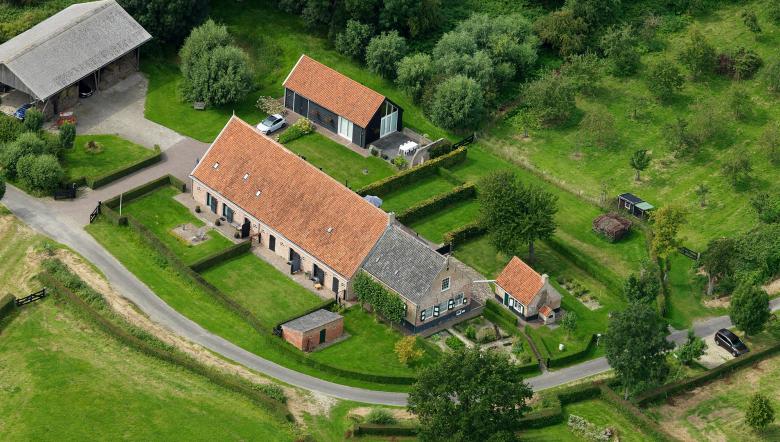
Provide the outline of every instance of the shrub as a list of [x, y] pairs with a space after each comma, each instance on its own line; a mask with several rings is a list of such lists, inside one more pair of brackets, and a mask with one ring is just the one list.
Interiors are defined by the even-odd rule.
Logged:
[[557, 50], [561, 56], [565, 56], [575, 54], [581, 52], [584, 48], [587, 37], [588, 25], [582, 17], [575, 16], [571, 9], [567, 8], [561, 8], [540, 17], [534, 22], [534, 29], [541, 39], [546, 43]]
[[85, 151], [90, 154], [98, 154], [103, 152], [103, 148], [102, 144], [93, 140], [90, 140], [85, 143], [84, 148]]
[[445, 344], [451, 349], [456, 351], [465, 348], [465, 344], [458, 338], [454, 336], [450, 336], [445, 340]]
[[569, 80], [560, 75], [553, 72], [549, 72], [542, 77], [530, 83], [524, 91], [524, 97], [526, 106], [536, 115], [540, 118], [541, 122], [547, 125], [552, 125], [562, 123], [568, 120], [576, 107], [575, 100], [575, 96], [576, 88]]
[[649, 67], [647, 75], [647, 85], [651, 92], [658, 98], [662, 100], [669, 100], [673, 95], [681, 90], [684, 83], [684, 78], [678, 66], [670, 60], [661, 60], [654, 63]]
[[397, 420], [389, 410], [383, 408], [373, 407], [370, 411], [366, 416], [366, 422], [373, 424], [391, 425], [397, 423]]
[[496, 333], [493, 327], [482, 327], [477, 333], [477, 341], [481, 343], [487, 343], [495, 341], [497, 338]]
[[393, 158], [392, 163], [399, 169], [405, 169], [408, 164], [408, 162], [404, 156], [400, 155]]
[[436, 88], [430, 108], [431, 119], [438, 125], [448, 129], [459, 128], [468, 128], [475, 127], [481, 119], [484, 112], [484, 96], [481, 88], [475, 80], [462, 75], [457, 75], [446, 80]]
[[270, 115], [277, 114], [285, 114], [286, 110], [282, 102], [272, 97], [268, 96], [262, 96], [258, 98], [256, 103], [256, 107], [265, 113]]
[[745, 413], [745, 420], [748, 425], [755, 430], [759, 431], [764, 429], [775, 420], [774, 409], [768, 397], [762, 394], [757, 392], [751, 398]]
[[[416, 362], [422, 357], [424, 353], [422, 349], [417, 348], [417, 338], [414, 336], [406, 336], [396, 341], [394, 349], [399, 361], [403, 364], [408, 364]], [[371, 422], [374, 423], [383, 423], [381, 422]]]
[[59, 137], [60, 147], [63, 149], [70, 149], [74, 147], [74, 145], [76, 134], [76, 130], [75, 126], [71, 123], [64, 123], [59, 130]]
[[428, 151], [430, 159], [436, 158], [446, 154], [453, 150], [453, 143], [446, 139], [442, 139], [441, 141], [433, 145]]
[[601, 47], [605, 54], [611, 62], [612, 66], [612, 72], [617, 75], [623, 76], [627, 76], [635, 73], [640, 64], [640, 54], [637, 47], [637, 41], [634, 30], [628, 25], [619, 28], [615, 27], [611, 28], [601, 39]]
[[704, 75], [713, 72], [717, 59], [716, 53], [714, 48], [706, 39], [700, 31], [695, 29], [690, 32], [688, 40], [679, 54], [677, 58], [680, 63], [687, 67], [694, 79], [700, 78]]
[[4, 178], [1, 174], [0, 177], [0, 201], [3, 198], [6, 190], [6, 183]]
[[750, 178], [750, 175], [753, 169], [752, 164], [748, 156], [744, 154], [736, 154], [729, 157], [724, 163], [722, 167], [722, 172], [732, 185], [736, 187], [740, 185], [744, 185]]
[[33, 107], [27, 110], [23, 124], [25, 129], [30, 132], [38, 132], [42, 127], [44, 122], [44, 118], [43, 114], [40, 110], [35, 107]]
[[56, 157], [48, 155], [32, 156], [28, 155], [19, 160], [19, 177], [29, 185], [34, 188], [41, 191], [52, 191], [60, 184], [64, 177], [64, 172]]
[[774, 59], [765, 68], [762, 76], [763, 80], [766, 85], [768, 90], [774, 93], [780, 92], [780, 59]]
[[283, 144], [285, 144], [315, 131], [315, 125], [307, 118], [301, 118], [293, 124], [278, 137], [278, 141]]
[[476, 340], [476, 330], [474, 326], [472, 325], [468, 325], [464, 333], [464, 334], [468, 339], [473, 340], [471, 341]]
[[335, 41], [335, 47], [338, 52], [356, 60], [363, 61], [366, 47], [370, 40], [372, 35], [371, 27], [358, 21], [349, 19], [343, 32], [337, 34]]
[[717, 67], [716, 69], [719, 74], [732, 77], [736, 80], [743, 80], [751, 78], [761, 66], [763, 62], [759, 55], [753, 50], [742, 47], [739, 47], [729, 52], [719, 54]]
[[728, 107], [731, 111], [736, 119], [742, 121], [750, 119], [753, 114], [754, 105], [751, 97], [745, 88], [735, 85], [730, 90], [727, 98], [728, 100]]
[[0, 143], [6, 143], [15, 140], [21, 131], [23, 127], [21, 123], [14, 117], [10, 116], [0, 113]]
[[403, 58], [398, 62], [396, 73], [396, 83], [401, 89], [412, 97], [415, 102], [418, 102], [422, 96], [425, 88], [430, 81], [434, 73], [434, 69], [430, 55], [425, 53], [417, 53]]
[[393, 78], [396, 72], [396, 65], [406, 53], [407, 48], [405, 39], [399, 35], [397, 31], [382, 32], [382, 34], [371, 39], [365, 51], [366, 64], [371, 71], [385, 78]]
[[45, 144], [35, 133], [22, 133], [15, 141], [7, 144], [0, 152], [0, 163], [3, 167], [6, 175], [10, 178], [16, 177], [17, 173], [17, 163], [22, 156], [31, 155], [38, 155], [44, 152]]
[[591, 144], [597, 147], [605, 148], [615, 144], [618, 137], [615, 127], [615, 120], [611, 113], [601, 106], [587, 113], [580, 123], [580, 130], [584, 133], [584, 138]]

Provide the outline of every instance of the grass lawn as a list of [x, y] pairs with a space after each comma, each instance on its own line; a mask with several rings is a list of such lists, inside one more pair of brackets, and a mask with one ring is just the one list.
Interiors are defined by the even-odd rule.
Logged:
[[[208, 330], [255, 354], [292, 369], [320, 378], [347, 385], [371, 389], [389, 391], [404, 391], [409, 388], [404, 386], [379, 384], [331, 375], [292, 360], [271, 346], [264, 343], [264, 339], [258, 337], [256, 332], [248, 323], [216, 301], [207, 293], [164, 263], [167, 262], [155, 251], [146, 245], [134, 231], [128, 227], [114, 225], [101, 217], [100, 220], [86, 227], [87, 231], [113, 255], [162, 299], [172, 307]], [[371, 354], [372, 350], [368, 350], [361, 357]]]
[[248, 309], [264, 324], [271, 327], [278, 322], [317, 305], [321, 303], [321, 299], [281, 273], [276, 269], [253, 254], [248, 253], [241, 256], [222, 263], [205, 271], [202, 275], [207, 281], [219, 288], [226, 294]]
[[452, 190], [455, 186], [448, 181], [436, 174], [422, 178], [418, 181], [404, 188], [392, 192], [386, 195], [380, 196], [383, 200], [382, 209], [388, 212], [400, 212], [416, 204], [421, 201]]
[[43, 243], [43, 237], [38, 235], [17, 220], [4, 206], [0, 203], [0, 263], [0, 287], [3, 287], [2, 295], [9, 293], [17, 297], [22, 297], [40, 289], [42, 285], [34, 277], [38, 270], [27, 265], [27, 256], [29, 251], [38, 247]]
[[436, 243], [441, 243], [443, 240], [443, 235], [448, 232], [475, 221], [479, 215], [479, 206], [476, 200], [472, 199], [470, 200], [462, 201], [447, 207], [443, 210], [408, 224], [408, 226], [427, 239]]
[[131, 215], [155, 233], [157, 237], [179, 257], [186, 263], [190, 264], [207, 256], [231, 246], [232, 242], [213, 229], [208, 232], [209, 240], [194, 246], [186, 243], [171, 231], [177, 226], [186, 223], [191, 223], [198, 227], [204, 226], [203, 222], [190, 213], [189, 209], [172, 198], [180, 192], [171, 187], [162, 187], [123, 206], [123, 214]]
[[410, 376], [414, 374], [417, 368], [432, 363], [441, 354], [430, 346], [420, 346], [425, 352], [423, 358], [410, 368], [400, 363], [394, 351], [394, 344], [404, 336], [385, 324], [377, 321], [374, 316], [363, 311], [358, 305], [349, 309], [343, 313], [344, 318], [345, 332], [351, 336], [346, 340], [310, 354], [312, 359], [334, 366], [360, 372], [377, 374]]
[[[317, 415], [305, 414], [304, 419], [306, 423], [308, 434], [310, 434], [313, 440], [320, 442], [343, 442], [345, 439], [345, 434], [357, 420], [353, 420], [354, 415], [350, 415], [351, 411], [358, 408], [372, 408], [375, 406], [349, 401], [339, 401], [336, 405], [332, 406], [327, 414]], [[414, 437], [392, 437], [370, 436], [361, 436], [354, 438], [361, 442], [380, 442], [399, 441], [409, 442], [418, 440]], [[391, 409], [391, 407], [382, 407], [380, 408]]]
[[657, 420], [664, 429], [679, 439], [686, 440], [753, 441], [773, 441], [780, 440], [780, 425], [776, 422], [770, 425], [765, 431], [758, 433], [751, 430], [744, 421], [744, 415], [750, 396], [756, 392], [761, 392], [768, 396], [776, 410], [780, 403], [780, 356], [775, 356], [740, 370], [725, 378], [717, 380], [683, 395], [674, 397], [648, 409], [648, 414]]
[[671, 271], [669, 277], [670, 295], [668, 300], [667, 317], [673, 327], [681, 329], [690, 327], [695, 319], [728, 314], [728, 310], [724, 308], [708, 308], [702, 303], [705, 291], [705, 277], [696, 274], [693, 261], [680, 254], [675, 254], [671, 259]]
[[335, 179], [351, 188], [356, 189], [394, 174], [397, 170], [386, 161], [374, 156], [363, 157], [344, 146], [318, 133], [313, 133], [290, 142], [285, 146], [292, 151], [305, 157], [307, 161], [318, 167]]
[[[73, 179], [81, 177], [94, 178], [125, 167], [144, 159], [151, 157], [156, 154], [154, 150], [146, 148], [114, 135], [80, 135], [76, 137], [74, 148], [63, 151], [62, 164], [68, 179]], [[87, 143], [93, 141], [102, 146], [102, 151], [98, 153], [89, 152], [86, 148]]]
[[[710, 8], [715, 11], [693, 19], [691, 24], [678, 32], [658, 35], [664, 50], [642, 56], [643, 67], [636, 76], [625, 78], [605, 77], [592, 96], [580, 96], [577, 100], [578, 112], [567, 127], [535, 131], [530, 142], [519, 141], [517, 129], [508, 124], [498, 125], [485, 144], [493, 151], [522, 162], [529, 162], [572, 188], [597, 198], [604, 182], [611, 197], [623, 192], [633, 192], [658, 207], [674, 203], [689, 209], [689, 223], [683, 231], [688, 247], [701, 251], [713, 237], [730, 236], [748, 230], [757, 222], [749, 201], [755, 191], [778, 192], [777, 168], [767, 161], [766, 151], [757, 140], [765, 128], [780, 119], [780, 102], [768, 92], [759, 72], [755, 78], [738, 82], [750, 95], [754, 115], [743, 121], [736, 120], [727, 102], [732, 80], [712, 75], [697, 83], [687, 78], [682, 93], [665, 105], [652, 98], [645, 81], [648, 63], [661, 58], [674, 59], [686, 41], [688, 29], [696, 27], [720, 52], [741, 46], [755, 50], [764, 59], [764, 68], [777, 57], [777, 48], [780, 43], [780, 27], [768, 18], [764, 2], [754, 1], [735, 4], [721, 3]], [[701, 101], [705, 107], [719, 106], [726, 115], [724, 124], [720, 125], [723, 132], [715, 141], [704, 146], [700, 154], [688, 159], [674, 159], [665, 141], [665, 126], [675, 121], [677, 117], [693, 118]], [[619, 137], [616, 147], [608, 148], [593, 147], [584, 142], [577, 125], [582, 116], [597, 109], [605, 109], [615, 118], [615, 130]], [[754, 178], [747, 190], [735, 190], [720, 171], [725, 160], [742, 154], [752, 160]], [[639, 149], [651, 149], [653, 161], [641, 182], [635, 182], [629, 163], [630, 154]], [[757, 38], [746, 28], [740, 15], [745, 8], [755, 11], [763, 31]], [[710, 188], [708, 207], [700, 208], [694, 190], [699, 183], [705, 183]], [[645, 99], [648, 103], [638, 120], [629, 118], [638, 99]]]

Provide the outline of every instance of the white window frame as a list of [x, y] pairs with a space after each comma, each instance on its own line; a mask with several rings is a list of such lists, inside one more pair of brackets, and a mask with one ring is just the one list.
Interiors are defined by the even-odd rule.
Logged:
[[[449, 276], [442, 279], [441, 284], [441, 292], [444, 292], [450, 289], [451, 285], [451, 279]], [[445, 281], [446, 283], [446, 288], [445, 285]]]
[[354, 130], [354, 124], [347, 119], [340, 116], [338, 116], [338, 122], [337, 131], [338, 135], [342, 137], [351, 141], [353, 136]]

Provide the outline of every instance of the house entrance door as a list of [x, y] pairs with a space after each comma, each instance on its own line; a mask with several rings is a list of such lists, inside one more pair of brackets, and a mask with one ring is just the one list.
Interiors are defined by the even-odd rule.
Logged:
[[269, 235], [269, 248], [271, 251], [275, 251], [275, 246], [276, 240], [275, 236], [271, 235]]
[[324, 282], [324, 270], [320, 268], [315, 264], [313, 268], [313, 277], [319, 284], [323, 284]]
[[353, 123], [350, 121], [340, 116], [338, 118], [338, 134], [343, 137], [351, 141], [353, 134]]
[[380, 137], [383, 137], [389, 134], [397, 131], [398, 110], [397, 110], [386, 116], [382, 117], [380, 125]]
[[319, 343], [321, 344], [325, 342], [326, 338], [326, 329], [322, 329], [319, 334]]
[[300, 255], [296, 252], [294, 250], [290, 249], [290, 259], [289, 257], [291, 264], [291, 274], [295, 274], [301, 270], [301, 259]]

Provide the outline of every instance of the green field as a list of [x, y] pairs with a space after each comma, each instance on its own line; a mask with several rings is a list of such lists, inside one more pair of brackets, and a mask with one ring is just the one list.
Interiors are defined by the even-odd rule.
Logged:
[[479, 213], [479, 205], [475, 199], [462, 201], [447, 207], [440, 212], [435, 213], [422, 218], [408, 224], [409, 227], [427, 239], [436, 243], [442, 243], [444, 234], [458, 228], [475, 221], [478, 217]]
[[231, 246], [232, 242], [213, 229], [207, 232], [209, 239], [196, 245], [189, 244], [174, 234], [172, 230], [181, 224], [190, 223], [200, 228], [205, 224], [193, 215], [188, 208], [172, 199], [181, 192], [171, 187], [162, 187], [124, 205], [122, 210], [123, 214], [131, 215], [147, 227], [169, 248], [188, 265], [198, 260]]
[[[63, 151], [62, 165], [68, 179], [74, 179], [82, 177], [95, 178], [125, 167], [144, 159], [151, 157], [156, 154], [154, 150], [146, 148], [114, 135], [78, 135], [73, 148]], [[98, 153], [92, 153], [86, 149], [86, 144], [91, 141], [97, 143], [102, 147], [102, 151]]]
[[202, 276], [209, 282], [253, 313], [263, 324], [270, 328], [279, 322], [301, 312], [305, 311], [321, 303], [321, 299], [284, 275], [272, 266], [251, 253], [246, 254], [222, 263], [203, 272]]
[[383, 200], [382, 209], [388, 212], [400, 212], [422, 201], [437, 195], [448, 192], [455, 187], [453, 184], [436, 174], [421, 178], [415, 182], [410, 184], [405, 187], [381, 196]]
[[312, 164], [318, 167], [341, 183], [353, 189], [357, 189], [371, 183], [392, 175], [396, 172], [395, 168], [386, 161], [374, 156], [363, 157], [342, 145], [318, 133], [313, 133], [287, 143], [286, 147], [292, 151], [304, 157]]

